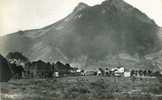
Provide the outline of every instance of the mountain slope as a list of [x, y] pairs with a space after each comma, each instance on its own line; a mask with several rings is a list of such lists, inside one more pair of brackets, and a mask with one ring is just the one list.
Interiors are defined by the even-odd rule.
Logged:
[[0, 43], [1, 49], [0, 47], [0, 51], [5, 54], [11, 51], [18, 51], [22, 52], [32, 60], [41, 59], [48, 61], [52, 61], [61, 60], [69, 62], [75, 61], [81, 57], [86, 58], [86, 62], [83, 58], [84, 63], [92, 60], [95, 61], [100, 61], [104, 59], [110, 55], [117, 55], [124, 52], [133, 56], [137, 54], [141, 56], [160, 50], [160, 42], [158, 34], [159, 28], [155, 23], [155, 22], [148, 17], [137, 9], [128, 4], [122, 0], [105, 0], [102, 4], [94, 6], [89, 6], [83, 3], [81, 3], [76, 7], [72, 13], [63, 19], [53, 24], [43, 28], [35, 30], [22, 31], [9, 35], [0, 38], [0, 41], [3, 41], [5, 43]]

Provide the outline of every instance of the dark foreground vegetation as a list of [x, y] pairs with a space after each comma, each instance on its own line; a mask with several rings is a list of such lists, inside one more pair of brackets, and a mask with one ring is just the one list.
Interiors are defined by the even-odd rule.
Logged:
[[[73, 67], [69, 64], [64, 64], [59, 61], [55, 63], [45, 62], [40, 60], [31, 62], [24, 56], [18, 52], [13, 53], [9, 53], [6, 57], [0, 56], [1, 72], [0, 93], [1, 100], [162, 100], [162, 76], [160, 70], [156, 71], [150, 70], [152, 69], [129, 70], [125, 68], [125, 65], [121, 64], [117, 66], [113, 65], [112, 69], [109, 66], [105, 69], [101, 68], [97, 68], [100, 70], [93, 71], [95, 70], [85, 71], [74, 66]], [[155, 67], [160, 65], [156, 64], [150, 62], [147, 66]], [[128, 73], [130, 74], [125, 76], [124, 73]]]
[[14, 81], [16, 80], [12, 80], [7, 83], [1, 83], [2, 88], [1, 89], [2, 94], [1, 95], [1, 99], [4, 100], [162, 100], [162, 83], [160, 83], [159, 79], [155, 78], [137, 78], [132, 80], [131, 78], [117, 77], [111, 77], [91, 76], [83, 76], [79, 77], [67, 77], [51, 79], [31, 79], [25, 80], [25, 79]]

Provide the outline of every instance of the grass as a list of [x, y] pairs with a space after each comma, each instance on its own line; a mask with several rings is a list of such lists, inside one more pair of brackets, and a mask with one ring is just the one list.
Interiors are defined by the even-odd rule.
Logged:
[[[133, 81], [129, 78], [100, 77], [94, 76], [90, 76], [86, 77], [70, 77], [54, 79], [39, 79], [19, 80], [13, 80], [7, 83], [3, 84], [0, 85], [2, 85], [1, 89], [2, 95], [1, 93], [2, 100], [162, 100], [161, 98], [162, 98], [161, 96], [156, 96], [162, 94], [162, 85], [159, 81], [158, 79], [137, 79]], [[9, 95], [10, 96], [5, 96], [5, 95]], [[12, 96], [12, 95], [16, 95], [17, 96]]]

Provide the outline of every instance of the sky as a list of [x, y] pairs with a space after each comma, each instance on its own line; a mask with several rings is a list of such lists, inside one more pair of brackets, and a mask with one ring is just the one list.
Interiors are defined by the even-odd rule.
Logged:
[[[3, 35], [15, 32], [20, 30], [35, 29], [39, 28], [52, 24], [57, 21], [63, 18], [72, 12], [79, 2], [83, 2], [91, 6], [98, 4], [99, 4], [105, 0], [0, 0], [0, 35]], [[162, 0], [123, 0], [137, 8], [146, 14], [152, 19], [160, 26], [162, 26]]]

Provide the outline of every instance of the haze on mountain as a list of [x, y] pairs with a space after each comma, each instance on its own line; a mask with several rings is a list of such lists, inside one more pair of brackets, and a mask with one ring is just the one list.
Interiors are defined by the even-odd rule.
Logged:
[[137, 9], [122, 0], [107, 0], [99, 5], [91, 6], [83, 3], [79, 3], [77, 7], [75, 8], [73, 12], [63, 19], [53, 24], [40, 29], [21, 31], [1, 37], [0, 39], [1, 43], [0, 44], [0, 53], [5, 55], [9, 52], [17, 51], [21, 52], [25, 55], [31, 60], [37, 60], [39, 59], [47, 61], [55, 61], [59, 60], [67, 62], [74, 62], [74, 61], [78, 62], [101, 61], [111, 55], [119, 55], [120, 53], [124, 53], [128, 54], [132, 56], [138, 55], [140, 57], [151, 53], [160, 51], [161, 49], [160, 38], [159, 34], [161, 29], [155, 22], [146, 15]]

